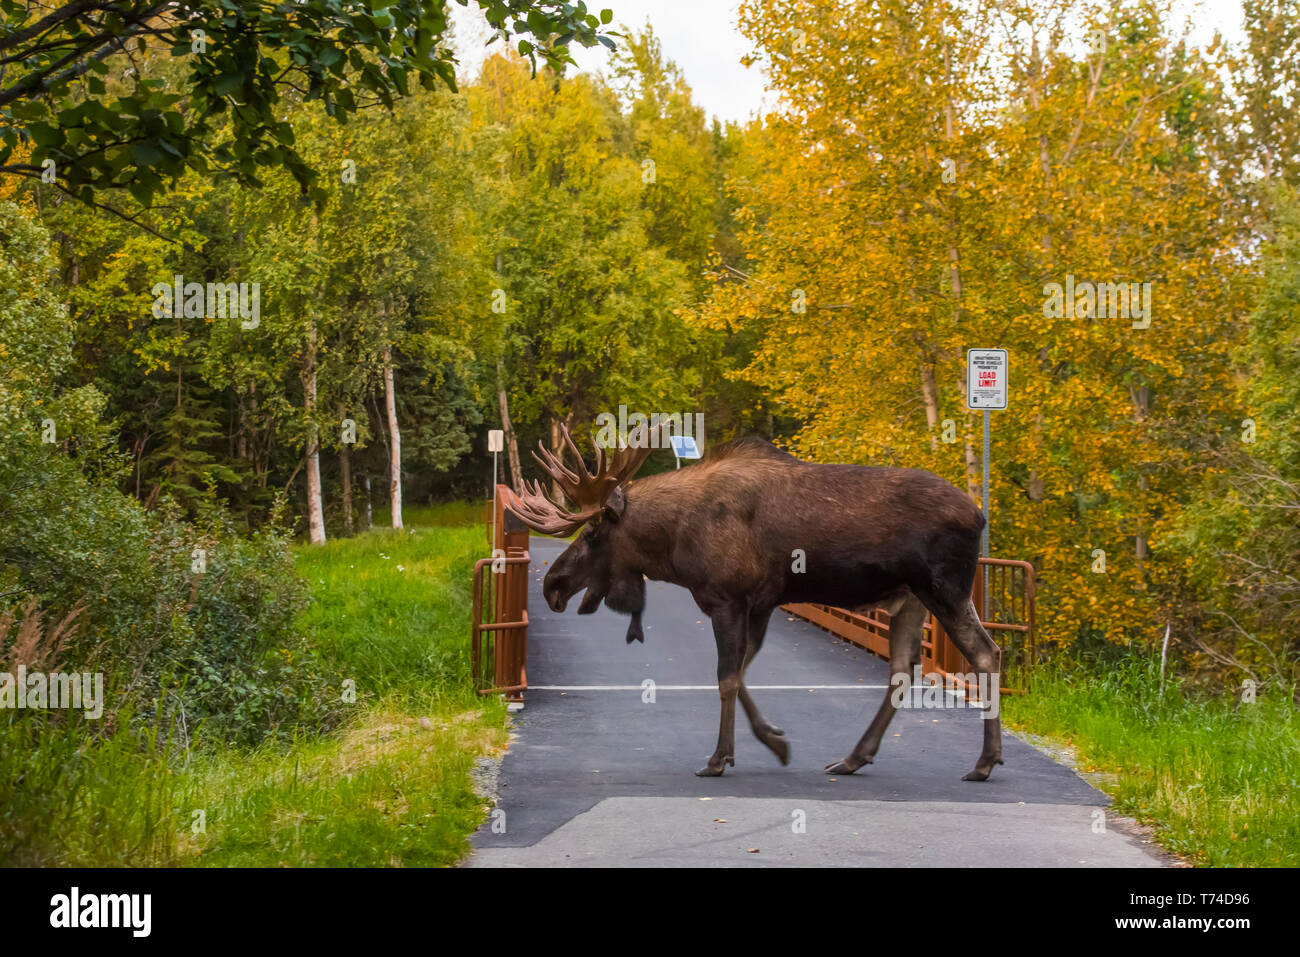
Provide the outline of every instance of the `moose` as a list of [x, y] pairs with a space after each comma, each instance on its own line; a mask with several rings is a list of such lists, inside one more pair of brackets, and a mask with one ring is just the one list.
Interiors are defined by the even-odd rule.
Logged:
[[[641, 641], [646, 579], [685, 586], [713, 626], [721, 713], [717, 748], [697, 776], [719, 776], [734, 763], [735, 702], [739, 699], [756, 737], [786, 765], [791, 752], [783, 731], [763, 717], [745, 685], [745, 670], [762, 647], [771, 612], [783, 603], [816, 602], [862, 612], [879, 607], [889, 614], [891, 689], [920, 665], [924, 619], [930, 611], [976, 670], [981, 689], [992, 688], [993, 700], [984, 702], [982, 751], [965, 780], [982, 782], [1002, 759], [1001, 727], [996, 704], [1001, 651], [981, 624], [971, 598], [985, 516], [965, 494], [935, 474], [915, 469], [804, 462], [763, 439], [747, 437], [721, 445], [692, 466], [633, 480], [653, 446], [642, 425], [621, 448], [596, 450], [595, 472], [589, 471], [567, 428], [561, 430], [565, 447], [577, 461], [575, 469], [541, 445], [534, 457], [577, 511], [547, 496], [538, 481], [506, 496], [506, 507], [533, 530], [563, 537], [582, 530], [544, 576], [543, 595], [551, 610], [562, 613], [575, 593], [586, 589], [577, 613], [592, 614], [601, 604], [632, 618], [625, 639]], [[827, 774], [851, 774], [873, 761], [898, 705], [888, 690], [877, 714], [848, 756], [825, 767]]]

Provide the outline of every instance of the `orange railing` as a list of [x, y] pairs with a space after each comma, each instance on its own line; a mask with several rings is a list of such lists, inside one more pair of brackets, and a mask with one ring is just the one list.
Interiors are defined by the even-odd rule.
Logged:
[[[972, 590], [972, 597], [984, 625], [1003, 650], [1001, 690], [1022, 694], [1029, 690], [1032, 670], [1037, 658], [1035, 632], [1035, 579], [1033, 566], [1029, 562], [999, 559], [980, 559], [980, 566]], [[881, 610], [862, 615], [840, 608], [815, 604], [783, 605], [784, 610], [807, 620], [883, 658], [889, 659], [889, 616]], [[922, 665], [925, 672], [937, 672], [960, 686], [965, 684], [957, 676], [971, 672], [972, 668], [935, 619], [930, 615], [923, 628]], [[989, 581], [987, 605], [984, 599], [985, 573]], [[1008, 666], [1016, 684], [1008, 685]]]
[[504, 509], [503, 486], [498, 486], [495, 507], [489, 502], [488, 542], [493, 556], [478, 560], [474, 566], [471, 642], [472, 672], [479, 694], [504, 693], [513, 702], [520, 702], [527, 686], [526, 663], [528, 615], [529, 529]]

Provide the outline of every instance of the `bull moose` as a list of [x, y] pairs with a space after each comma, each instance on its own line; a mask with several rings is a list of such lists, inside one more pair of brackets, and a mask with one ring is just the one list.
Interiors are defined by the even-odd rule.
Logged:
[[[791, 751], [783, 732], [762, 715], [744, 684], [745, 669], [762, 647], [771, 612], [782, 603], [813, 602], [863, 611], [877, 607], [889, 612], [891, 687], [920, 664], [925, 612], [932, 612], [979, 675], [980, 688], [993, 688], [993, 699], [985, 702], [982, 752], [965, 780], [986, 781], [994, 765], [1003, 763], [997, 693], [1001, 651], [982, 626], [970, 597], [985, 516], [964, 493], [934, 474], [916, 469], [805, 463], [761, 438], [743, 438], [718, 447], [693, 466], [632, 480], [654, 446], [644, 433], [610, 452], [597, 447], [595, 472], [589, 472], [567, 428], [563, 430], [564, 444], [577, 462], [573, 471], [543, 446], [534, 456], [577, 510], [550, 499], [536, 481], [505, 497], [508, 509], [535, 531], [562, 536], [582, 530], [545, 575], [543, 594], [550, 608], [561, 613], [577, 591], [586, 590], [577, 613], [592, 614], [601, 604], [632, 617], [625, 640], [644, 640], [641, 626], [646, 578], [684, 586], [711, 621], [716, 641], [721, 715], [717, 747], [698, 776], [719, 776], [734, 763], [735, 704], [738, 697], [756, 737], [786, 765]], [[897, 707], [888, 690], [877, 714], [848, 756], [825, 767], [829, 774], [850, 774], [872, 762]], [[802, 549], [803, 563], [791, 560]]]

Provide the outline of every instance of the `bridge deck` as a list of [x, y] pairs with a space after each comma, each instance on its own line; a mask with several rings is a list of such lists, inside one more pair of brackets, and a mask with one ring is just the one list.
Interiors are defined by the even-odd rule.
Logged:
[[[493, 833], [489, 822], [475, 836], [471, 866], [584, 865], [923, 865], [1158, 866], [1162, 858], [1107, 813], [1107, 830], [1096, 834], [1092, 823], [1107, 799], [1073, 772], [1009, 733], [1004, 742], [1005, 763], [984, 783], [962, 782], [980, 750], [981, 720], [976, 710], [903, 709], [895, 718], [875, 763], [850, 776], [828, 777], [821, 768], [851, 750], [887, 691], [888, 665], [877, 657], [777, 611], [762, 652], [751, 665], [746, 681], [767, 718], [784, 729], [793, 750], [785, 768], [752, 735], [740, 708], [737, 716], [736, 765], [720, 778], [695, 778], [717, 741], [716, 654], [711, 627], [684, 589], [647, 582], [646, 644], [624, 644], [627, 619], [603, 608], [592, 616], [576, 615], [577, 596], [563, 615], [552, 614], [540, 597], [540, 580], [565, 543], [535, 536], [533, 543], [526, 709], [519, 714], [499, 778], [499, 807], [505, 811], [505, 833]], [[655, 703], [643, 703], [642, 681], [655, 681]], [[795, 831], [801, 811], [806, 830]]]

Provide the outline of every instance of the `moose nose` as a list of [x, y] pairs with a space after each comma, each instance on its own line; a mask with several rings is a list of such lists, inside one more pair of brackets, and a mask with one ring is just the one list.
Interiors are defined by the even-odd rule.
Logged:
[[549, 607], [557, 613], [563, 612], [567, 604], [562, 579], [553, 580], [548, 576], [543, 588], [543, 595]]

